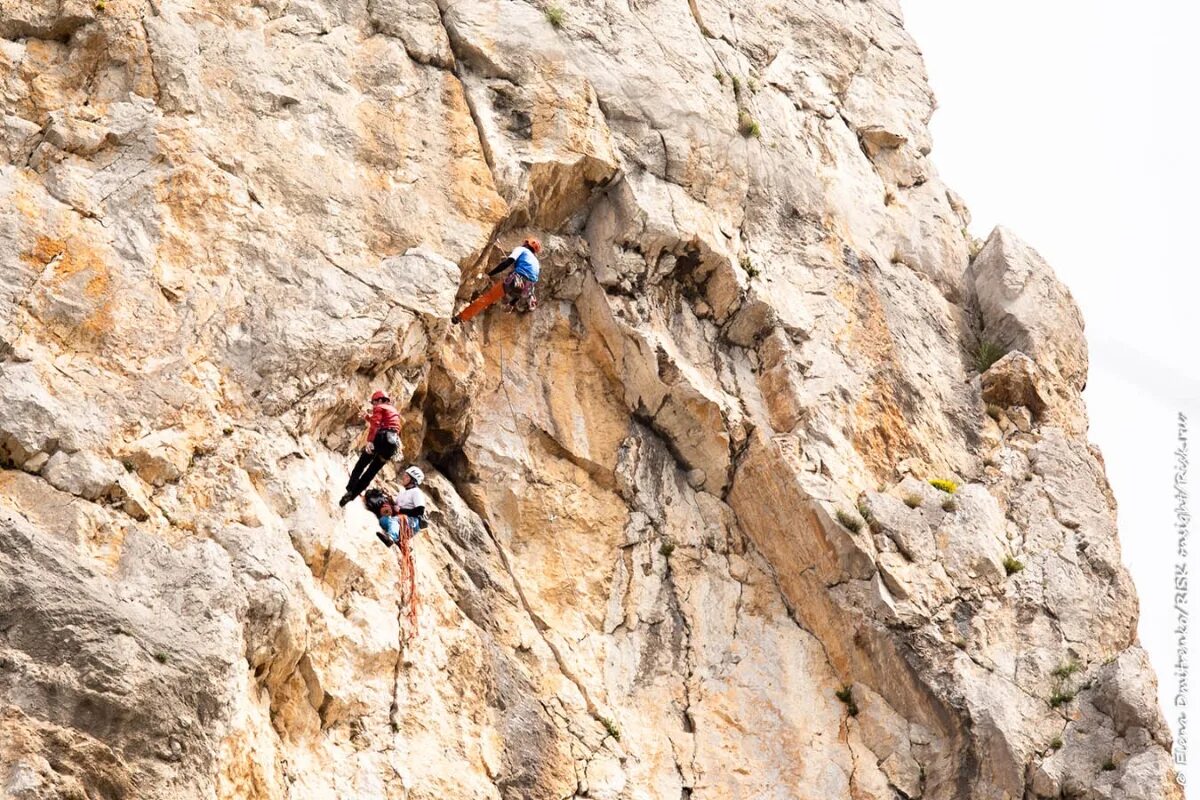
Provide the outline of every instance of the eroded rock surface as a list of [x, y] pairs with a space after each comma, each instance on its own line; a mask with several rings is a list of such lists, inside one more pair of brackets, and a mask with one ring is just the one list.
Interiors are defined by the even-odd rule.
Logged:
[[[895, 2], [573, 4], [558, 8], [508, 0], [0, 1], [0, 784], [12, 798], [694, 798], [955, 799], [1178, 797], [1150, 666], [1136, 641], [1137, 599], [1120, 559], [1114, 503], [1082, 412], [1087, 359], [1081, 320], [1068, 292], [1031, 248], [999, 229], [971, 265], [964, 204], [936, 176], [927, 126], [934, 101]], [[417, 609], [363, 507], [337, 508], [365, 396], [386, 386], [404, 415], [404, 457], [426, 467], [432, 526], [416, 540]], [[540, 309], [527, 317], [493, 311], [461, 329], [448, 323], [455, 308], [484, 285], [478, 272], [531, 232], [546, 242]], [[1012, 351], [978, 376], [972, 350], [984, 339]]]

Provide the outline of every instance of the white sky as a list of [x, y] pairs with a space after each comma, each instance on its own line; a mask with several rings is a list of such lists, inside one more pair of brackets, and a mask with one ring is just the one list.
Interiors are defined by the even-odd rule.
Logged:
[[[1044, 255], [1083, 308], [1091, 356], [1090, 380], [1085, 395], [1091, 418], [1090, 439], [1101, 447], [1118, 502], [1123, 557], [1134, 577], [1141, 601], [1140, 637], [1156, 668], [1167, 722], [1177, 731], [1177, 717], [1170, 706], [1176, 690], [1173, 595], [1174, 537], [1173, 459], [1176, 412], [1191, 412], [1193, 452], [1200, 452], [1199, 260], [1189, 237], [1200, 209], [1200, 117], [1196, 101], [1200, 76], [1200, 3], [1160, 0], [1134, 3], [1105, 0], [1008, 0], [1004, 2], [952, 2], [948, 0], [902, 0], [906, 26], [921, 47], [939, 106], [932, 121], [933, 159], [945, 181], [963, 196], [973, 215], [972, 232], [983, 239], [995, 224], [1007, 225]], [[1200, 492], [1200, 458], [1190, 468], [1192, 499]], [[1193, 650], [1192, 684], [1200, 680], [1200, 650]], [[1189, 702], [1195, 720], [1200, 694]]]

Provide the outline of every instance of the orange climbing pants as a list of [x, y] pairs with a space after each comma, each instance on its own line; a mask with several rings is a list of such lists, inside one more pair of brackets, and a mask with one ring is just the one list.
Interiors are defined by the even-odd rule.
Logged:
[[504, 296], [505, 286], [503, 281], [497, 281], [482, 295], [471, 303], [458, 314], [460, 322], [466, 322], [500, 300]]

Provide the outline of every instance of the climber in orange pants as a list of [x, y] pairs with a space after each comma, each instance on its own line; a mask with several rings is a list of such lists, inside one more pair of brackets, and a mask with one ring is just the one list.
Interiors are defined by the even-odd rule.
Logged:
[[540, 240], [531, 237], [526, 240], [487, 274], [492, 277], [511, 267], [512, 271], [504, 280], [491, 286], [485, 293], [476, 299], [451, 319], [453, 323], [458, 324], [469, 320], [506, 296], [509, 309], [532, 310], [536, 307], [535, 287], [540, 275], [540, 264], [537, 257], [541, 250]]

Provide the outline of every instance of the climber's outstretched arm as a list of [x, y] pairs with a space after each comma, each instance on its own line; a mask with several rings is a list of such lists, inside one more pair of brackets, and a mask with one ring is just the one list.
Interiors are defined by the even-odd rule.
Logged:
[[511, 256], [504, 259], [494, 268], [488, 272], [488, 276], [495, 276], [504, 270], [510, 267], [515, 263], [514, 259]]

